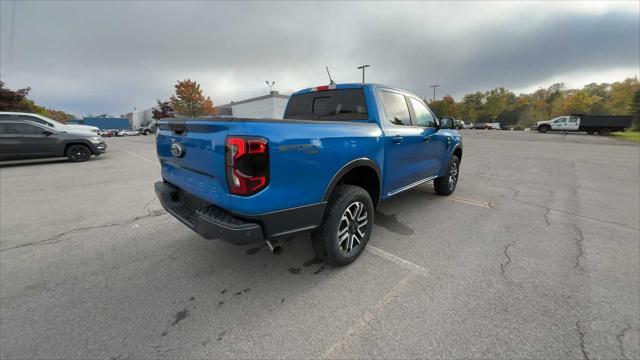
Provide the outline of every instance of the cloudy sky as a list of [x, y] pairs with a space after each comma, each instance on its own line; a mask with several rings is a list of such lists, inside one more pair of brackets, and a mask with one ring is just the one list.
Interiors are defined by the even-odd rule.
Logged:
[[122, 114], [136, 107], [148, 107], [171, 94], [176, 80], [190, 78], [200, 82], [216, 104], [262, 95], [268, 91], [264, 80], [276, 81], [276, 89], [283, 93], [328, 82], [324, 68], [327, 64], [336, 82], [358, 82], [361, 75], [356, 66], [370, 63], [366, 80], [401, 87], [422, 96], [431, 96], [430, 84], [439, 83], [438, 97], [449, 93], [458, 98], [468, 92], [504, 86], [519, 92], [561, 81], [576, 87], [592, 82], [609, 82], [640, 74], [640, 6], [638, 1], [620, 2], [449, 2], [278, 2], [138, 1], [23, 1], [1, 0], [0, 5], [1, 21], [0, 74], [10, 88], [32, 87], [31, 96], [37, 103], [76, 114], [99, 113]]

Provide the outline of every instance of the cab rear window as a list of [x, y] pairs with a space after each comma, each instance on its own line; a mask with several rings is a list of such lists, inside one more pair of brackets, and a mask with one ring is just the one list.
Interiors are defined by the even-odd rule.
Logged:
[[285, 119], [317, 120], [334, 121], [365, 120], [369, 118], [366, 104], [364, 94], [362, 89], [337, 89], [335, 90], [321, 91], [291, 96], [284, 114]]

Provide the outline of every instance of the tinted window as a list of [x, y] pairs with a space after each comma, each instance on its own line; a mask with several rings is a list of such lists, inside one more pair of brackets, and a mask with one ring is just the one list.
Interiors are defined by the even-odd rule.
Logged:
[[562, 123], [566, 122], [566, 118], [564, 117], [560, 117], [562, 118], [558, 118], [553, 122], [556, 123]]
[[384, 109], [387, 120], [397, 125], [410, 125], [410, 115], [406, 101], [404, 95], [397, 93], [382, 91], [381, 94]]
[[30, 124], [22, 123], [3, 123], [1, 131], [5, 134], [41, 134], [44, 130], [36, 126]]
[[569, 120], [570, 123], [576, 123], [577, 121], [577, 117], [570, 117]]
[[342, 89], [338, 90], [321, 91], [291, 96], [287, 105], [284, 116], [285, 119], [328, 120], [326, 121], [347, 120], [363, 120], [368, 119], [368, 113], [363, 91], [362, 89]]
[[413, 98], [409, 98], [414, 111], [415, 117], [414, 122], [416, 126], [435, 127], [435, 118], [428, 109], [425, 104], [418, 100]]
[[47, 126], [52, 127], [54, 127], [53, 124], [37, 117], [25, 116], [20, 116], [20, 120], [24, 120], [31, 121]]

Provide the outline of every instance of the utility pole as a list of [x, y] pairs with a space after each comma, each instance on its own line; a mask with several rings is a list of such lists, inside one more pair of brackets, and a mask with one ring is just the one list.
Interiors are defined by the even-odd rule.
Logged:
[[366, 82], [365, 81], [365, 68], [370, 67], [370, 65], [363, 65], [356, 68], [358, 69], [362, 69], [362, 83]]
[[429, 86], [432, 88], [433, 88], [433, 101], [437, 100], [436, 99], [436, 88], [440, 86], [439, 84], [433, 84]]

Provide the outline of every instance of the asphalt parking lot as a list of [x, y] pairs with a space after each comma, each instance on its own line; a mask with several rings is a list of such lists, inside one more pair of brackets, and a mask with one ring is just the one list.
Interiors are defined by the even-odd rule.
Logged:
[[357, 262], [346, 268], [331, 268], [314, 259], [307, 234], [285, 243], [282, 256], [274, 256], [263, 246], [238, 247], [221, 242], [203, 240], [161, 209], [152, 188], [160, 176], [152, 136], [108, 139], [108, 154], [84, 163], [53, 162], [2, 166], [0, 172], [0, 358], [93, 358], [116, 359], [159, 358], [507, 358], [640, 359], [640, 146], [610, 138], [573, 134], [542, 134], [526, 132], [463, 131], [465, 146], [458, 188], [452, 197], [435, 196], [431, 184], [422, 185], [380, 205], [369, 247]]

